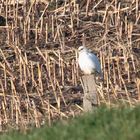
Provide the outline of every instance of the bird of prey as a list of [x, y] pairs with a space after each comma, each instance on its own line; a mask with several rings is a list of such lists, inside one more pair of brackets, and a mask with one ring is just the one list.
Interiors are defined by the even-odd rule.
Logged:
[[85, 47], [84, 46], [80, 46], [78, 49], [79, 53], [79, 56], [78, 61], [80, 69], [85, 73], [83, 74], [96, 74], [98, 73], [101, 77], [102, 75], [101, 66], [99, 61], [96, 55], [92, 53], [92, 52]]

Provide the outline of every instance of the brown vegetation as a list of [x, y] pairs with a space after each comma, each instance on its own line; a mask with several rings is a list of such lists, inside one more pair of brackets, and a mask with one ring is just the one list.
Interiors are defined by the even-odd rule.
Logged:
[[82, 90], [80, 82], [80, 74], [77, 62], [77, 53], [76, 48], [84, 43], [89, 48], [93, 50], [100, 58], [102, 68], [104, 75], [104, 83], [100, 83], [98, 86], [99, 104], [106, 104], [110, 106], [115, 106], [121, 103], [128, 103], [128, 105], [133, 106], [137, 104], [140, 98], [140, 25], [140, 2], [137, 0], [124, 0], [123, 2], [120, 0], [65, 0], [50, 0], [45, 3], [42, 1], [25, 1], [22, 3], [16, 3], [16, 0], [12, 4], [0, 0], [0, 68], [0, 106], [1, 110], [0, 115], [0, 127], [2, 131], [8, 128], [26, 129], [30, 126], [34, 126], [39, 127], [47, 121], [49, 125], [55, 119], [64, 119], [79, 114], [82, 110]]

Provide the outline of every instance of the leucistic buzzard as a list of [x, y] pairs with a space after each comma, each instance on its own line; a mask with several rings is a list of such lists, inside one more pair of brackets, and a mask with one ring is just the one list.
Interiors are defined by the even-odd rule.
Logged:
[[80, 69], [85, 73], [83, 74], [94, 74], [98, 73], [101, 77], [102, 75], [101, 66], [97, 56], [94, 54], [89, 50], [85, 47], [84, 46], [80, 46], [78, 49], [79, 53], [79, 56], [78, 61]]

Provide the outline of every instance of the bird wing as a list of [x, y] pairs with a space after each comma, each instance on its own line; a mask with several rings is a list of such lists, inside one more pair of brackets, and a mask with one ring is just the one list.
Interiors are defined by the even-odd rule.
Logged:
[[90, 62], [89, 61], [90, 65], [93, 65], [98, 73], [101, 73], [101, 66], [97, 56], [92, 53], [88, 53], [88, 55]]

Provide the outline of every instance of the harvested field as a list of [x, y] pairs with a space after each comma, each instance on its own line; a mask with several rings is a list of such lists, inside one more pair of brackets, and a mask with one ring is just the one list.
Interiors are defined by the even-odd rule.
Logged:
[[101, 65], [104, 75], [104, 82], [98, 85], [99, 104], [105, 104], [111, 107], [118, 106], [121, 104], [132, 107], [138, 104], [140, 99], [140, 4], [139, 0], [112, 0], [56, 0], [32, 0], [28, 1], [24, 0], [19, 0], [19, 4], [14, 0], [10, 2], [9, 0], [0, 0], [0, 110], [0, 131], [4, 131], [8, 129], [14, 128], [22, 130], [26, 130], [32, 126], [39, 127], [47, 122], [50, 126], [53, 120], [62, 119], [66, 119], [70, 117], [74, 117], [82, 112], [82, 103], [83, 91], [81, 86], [80, 77], [82, 74], [78, 67], [77, 60], [77, 47], [83, 44], [95, 52], [100, 59]]

